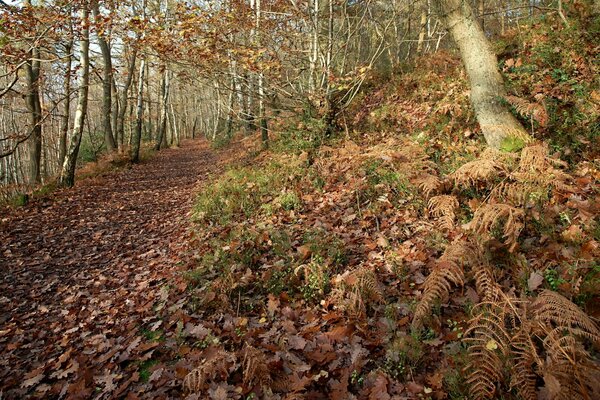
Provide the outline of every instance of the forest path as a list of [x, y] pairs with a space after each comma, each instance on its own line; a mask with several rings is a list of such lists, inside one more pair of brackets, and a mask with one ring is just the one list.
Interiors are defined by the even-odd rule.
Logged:
[[184, 142], [181, 148], [163, 150], [146, 162], [103, 178], [83, 181], [73, 189], [60, 191], [51, 202], [36, 202], [1, 217], [0, 222], [0, 398], [18, 398], [32, 394], [36, 397], [72, 396], [77, 393], [95, 397], [94, 386], [112, 388], [111, 395], [118, 393], [123, 377], [118, 372], [127, 367], [132, 353], [137, 352], [142, 328], [153, 321], [156, 305], [165, 300], [164, 282], [177, 271], [177, 263], [188, 234], [189, 216], [195, 188], [228, 162], [228, 151], [218, 153], [211, 151], [207, 142], [197, 140]]

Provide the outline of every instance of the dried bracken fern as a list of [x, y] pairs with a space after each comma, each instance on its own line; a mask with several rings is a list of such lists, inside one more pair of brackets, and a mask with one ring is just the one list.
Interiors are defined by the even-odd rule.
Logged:
[[502, 153], [492, 149], [486, 149], [476, 160], [466, 163], [456, 170], [451, 176], [454, 181], [456, 186], [474, 186], [481, 183], [491, 183], [499, 177], [506, 174], [508, 170], [508, 161], [512, 156], [507, 153]]
[[577, 340], [575, 336], [568, 335], [556, 329], [547, 334], [544, 339], [544, 346], [548, 355], [544, 362], [540, 364], [540, 372], [543, 377], [550, 398], [557, 399], [591, 399], [600, 397], [600, 369], [598, 364], [592, 360], [589, 354]]
[[464, 266], [475, 264], [481, 256], [479, 249], [474, 245], [462, 239], [458, 239], [447, 247], [444, 253], [435, 264], [432, 271], [425, 281], [423, 292], [423, 296], [417, 306], [413, 317], [412, 328], [418, 330], [422, 328], [423, 318], [429, 314], [436, 301], [442, 300], [448, 297], [450, 291], [453, 285], [460, 286], [464, 285]]
[[501, 294], [501, 290], [496, 282], [492, 272], [492, 268], [484, 259], [482, 261], [473, 265], [471, 269], [475, 279], [476, 289], [483, 302], [489, 302], [498, 300]]
[[454, 196], [450, 195], [439, 195], [431, 198], [428, 203], [429, 214], [434, 217], [439, 218], [440, 227], [445, 230], [452, 230], [454, 227], [454, 221], [456, 217], [456, 210], [458, 209], [459, 205], [458, 199]]
[[360, 318], [365, 317], [369, 304], [374, 303], [379, 304], [384, 302], [384, 298], [379, 283], [375, 274], [372, 270], [365, 267], [360, 267], [353, 271], [349, 271], [334, 280], [336, 287], [332, 294], [332, 298], [333, 302], [338, 304], [340, 308], [348, 312], [349, 315], [356, 318]]
[[501, 225], [503, 225], [502, 235], [505, 239], [505, 244], [509, 246], [509, 251], [513, 252], [516, 247], [518, 238], [520, 233], [523, 228], [523, 222], [524, 214], [523, 210], [511, 206], [507, 204], [502, 204], [487, 204], [479, 208], [475, 213], [473, 219], [469, 224], [469, 228], [479, 235], [487, 238], [493, 235], [495, 229]]
[[548, 189], [546, 185], [540, 185], [539, 183], [528, 181], [521, 181], [519, 182], [502, 182], [493, 188], [489, 197], [501, 202], [506, 202], [519, 207], [524, 207], [531, 203], [535, 204], [547, 199], [548, 195]]
[[531, 335], [531, 324], [526, 319], [511, 340], [512, 351], [514, 359], [514, 364], [512, 368], [510, 387], [515, 389], [522, 399], [527, 400], [537, 400], [537, 386], [538, 376], [535, 371], [535, 366], [541, 364], [541, 360], [539, 356]]
[[573, 303], [556, 292], [548, 290], [543, 290], [533, 303], [532, 306], [535, 320], [561, 331], [566, 331], [571, 335], [583, 337], [600, 346], [600, 331], [592, 319]]
[[266, 385], [270, 384], [271, 380], [270, 372], [267, 363], [267, 359], [263, 352], [256, 348], [248, 344], [244, 349], [242, 363], [243, 381], [246, 386], [251, 387], [255, 385]]
[[200, 393], [206, 389], [208, 382], [215, 380], [221, 381], [226, 380], [230, 373], [236, 369], [236, 359], [235, 355], [223, 350], [216, 350], [198, 367], [193, 370], [184, 378], [183, 385], [185, 391], [193, 393]]
[[524, 99], [514, 96], [506, 96], [507, 101], [514, 107], [518, 114], [524, 117], [530, 118], [538, 123], [542, 127], [547, 125], [549, 117], [546, 109], [544, 105], [538, 102], [530, 102]]
[[546, 187], [553, 187], [559, 190], [566, 191], [573, 191], [573, 187], [570, 183], [572, 177], [560, 169], [568, 166], [564, 161], [550, 157], [547, 145], [543, 144], [537, 144], [523, 148], [517, 170], [510, 175], [511, 179], [521, 183]]
[[471, 398], [476, 399], [489, 399], [495, 397], [498, 383], [502, 382], [504, 377], [504, 360], [510, 352], [510, 345], [511, 339], [506, 326], [506, 313], [513, 309], [497, 302], [493, 303], [480, 303], [474, 311], [474, 315], [469, 327], [465, 332], [465, 340], [469, 345], [468, 353], [471, 362], [466, 381], [469, 386]]
[[427, 173], [424, 173], [416, 178], [414, 182], [416, 184], [426, 197], [430, 197], [431, 195], [440, 191], [443, 186], [443, 182], [438, 176]]

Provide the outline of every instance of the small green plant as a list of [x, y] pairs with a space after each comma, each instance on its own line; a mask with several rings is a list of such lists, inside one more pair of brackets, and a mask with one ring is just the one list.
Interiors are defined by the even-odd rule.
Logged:
[[420, 365], [425, 354], [423, 349], [421, 340], [415, 335], [402, 335], [394, 340], [387, 349], [384, 364], [384, 369], [389, 375], [395, 379], [401, 379], [406, 375], [415, 371]]
[[152, 367], [159, 363], [159, 361], [157, 360], [146, 360], [148, 361], [141, 362], [139, 365], [139, 376], [141, 381], [145, 383], [150, 379]]
[[286, 191], [278, 197], [278, 202], [283, 209], [287, 211], [296, 210], [300, 209], [302, 205], [302, 202], [299, 196], [293, 191]]
[[463, 327], [458, 323], [460, 322], [453, 320], [449, 319], [446, 321], [448, 325], [452, 332], [456, 333], [458, 339], [460, 339], [463, 337], [464, 333]]
[[361, 386], [364, 384], [364, 376], [357, 370], [353, 370], [350, 377], [350, 382], [352, 385]]
[[300, 287], [300, 291], [307, 302], [315, 302], [323, 298], [331, 289], [330, 277], [327, 270], [327, 266], [323, 263], [323, 259], [319, 256], [313, 256], [311, 262], [298, 268], [298, 270], [303, 270], [305, 283]]
[[560, 278], [559, 272], [555, 269], [549, 268], [544, 271], [544, 277], [546, 281], [552, 290], [557, 291], [560, 285], [566, 282], [561, 276]]

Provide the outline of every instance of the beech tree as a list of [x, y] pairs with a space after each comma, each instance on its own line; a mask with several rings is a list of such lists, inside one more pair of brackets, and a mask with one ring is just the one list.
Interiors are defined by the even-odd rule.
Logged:
[[490, 44], [469, 3], [465, 0], [436, 0], [447, 28], [460, 51], [461, 57], [469, 78], [471, 89], [471, 101], [483, 134], [489, 146], [499, 149], [510, 150], [520, 150], [530, 137], [518, 120], [511, 113], [504, 100], [506, 94], [503, 79], [497, 67], [497, 59], [491, 48]]

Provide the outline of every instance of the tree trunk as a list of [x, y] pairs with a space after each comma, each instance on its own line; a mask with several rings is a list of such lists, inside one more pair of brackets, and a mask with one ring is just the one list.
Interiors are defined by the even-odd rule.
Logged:
[[420, 18], [420, 28], [417, 46], [417, 51], [416, 49], [417, 54], [422, 54], [423, 52], [423, 46], [425, 38], [427, 25], [427, 11], [425, 7], [423, 5], [423, 7]]
[[103, 89], [102, 106], [102, 113], [103, 125], [106, 147], [109, 152], [114, 152], [117, 148], [112, 129], [112, 83], [113, 79], [112, 62], [111, 50], [108, 40], [101, 24], [98, 0], [92, 0], [92, 11], [96, 25], [98, 41], [102, 56], [103, 64], [103, 74], [102, 85]]
[[158, 135], [155, 147], [155, 150], [159, 150], [163, 147], [167, 147], [167, 122], [168, 106], [170, 87], [170, 80], [169, 71], [165, 66], [163, 77], [161, 84], [161, 100], [162, 100]]
[[[269, 145], [268, 127], [265, 110], [265, 101], [264, 78], [264, 74], [262, 70], [259, 70], [258, 77], [258, 92], [259, 112], [259, 116], [261, 136], [262, 145], [263, 149], [267, 149]], [[257, 44], [260, 45], [260, 39], [258, 36], [260, 33], [261, 5], [261, 0], [255, 0], [256, 26]]]
[[[40, 64], [40, 50], [35, 44], [29, 55], [30, 58], [25, 65], [27, 89], [26, 100], [31, 127], [31, 135], [29, 139], [30, 145], [30, 165], [29, 174], [30, 182], [35, 184], [41, 182], [41, 172], [40, 165], [41, 161], [42, 139], [42, 125], [41, 127], [42, 115], [40, 97], [40, 90], [39, 86], [41, 65]], [[25, 5], [31, 7], [31, 0], [26, 0]]]
[[458, 46], [471, 86], [471, 102], [482, 131], [488, 145], [494, 148], [510, 151], [515, 151], [523, 147], [531, 138], [518, 121], [511, 113], [504, 102], [505, 92], [504, 83], [497, 66], [497, 59], [491, 47], [468, 2], [463, 0], [436, 0], [451, 36]]
[[59, 185], [67, 187], [74, 186], [76, 165], [87, 112], [89, 85], [89, 71], [90, 67], [89, 56], [89, 15], [88, 4], [84, 3], [81, 7], [81, 21], [82, 37], [80, 45], [80, 54], [79, 89], [77, 106], [72, 133], [68, 150], [64, 161], [59, 179]]
[[124, 143], [125, 132], [124, 128], [125, 124], [125, 117], [127, 112], [128, 106], [128, 98], [129, 92], [133, 79], [135, 72], [135, 66], [137, 54], [137, 49], [133, 48], [129, 61], [127, 76], [124, 86], [121, 93], [120, 106], [118, 120], [118, 126], [117, 135], [121, 140], [122, 146]]
[[[63, 114], [61, 118], [61, 128], [59, 140], [59, 166], [63, 165], [65, 159], [67, 148], [67, 139], [69, 128], [71, 97], [71, 77], [72, 61], [73, 39], [72, 35], [69, 42], [65, 47], [65, 50], [67, 54], [66, 59], [64, 82], [64, 89], [65, 97], [63, 105]], [[71, 36], [72, 34], [72, 28], [71, 30]]]
[[139, 162], [140, 157], [140, 149], [142, 132], [143, 114], [144, 107], [143, 96], [144, 83], [145, 65], [145, 59], [142, 59], [140, 66], [140, 70], [138, 83], [137, 100], [136, 125], [134, 134], [132, 136], [131, 161], [135, 163]]
[[118, 96], [117, 86], [114, 74], [113, 75], [111, 83], [112, 101], [112, 108], [111, 119], [112, 131], [114, 135], [114, 139], [117, 150], [119, 145], [118, 128], [118, 118], [120, 107]]

